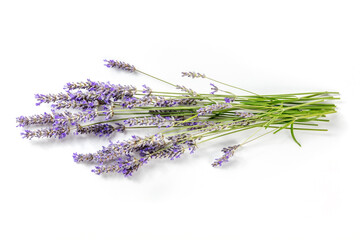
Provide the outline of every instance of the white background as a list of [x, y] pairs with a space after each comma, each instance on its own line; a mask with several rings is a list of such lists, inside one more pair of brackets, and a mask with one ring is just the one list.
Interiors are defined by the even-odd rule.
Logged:
[[[186, 1], [3, 1], [0, 5], [0, 70], [2, 114], [1, 120], [0, 239], [282, 239], [360, 239], [360, 208], [359, 107], [358, 103], [360, 68], [360, 1]], [[260, 139], [240, 149], [228, 165], [215, 169], [210, 164], [220, 153], [221, 148], [237, 143], [245, 138], [242, 134], [202, 145], [196, 153], [175, 161], [155, 160], [142, 168], [131, 178], [116, 176], [101, 177], [90, 172], [91, 166], [73, 163], [72, 152], [94, 152], [108, 143], [108, 139], [73, 137], [62, 140], [29, 141], [20, 137], [21, 128], [16, 128], [15, 118], [21, 115], [30, 115], [50, 110], [48, 106], [35, 107], [34, 93], [58, 93], [67, 82], [91, 79], [95, 81], [109, 81], [140, 86], [145, 83], [153, 88], [168, 89], [166, 85], [145, 77], [107, 69], [102, 62], [105, 58], [129, 62], [139, 69], [178, 84], [183, 84], [202, 92], [210, 92], [209, 81], [180, 78], [180, 71], [198, 71], [211, 77], [261, 93], [275, 93], [330, 90], [342, 92], [337, 114], [330, 117], [331, 122], [323, 125], [330, 130], [325, 133], [298, 132], [297, 137], [304, 147], [299, 148], [292, 140], [288, 131]], [[126, 138], [137, 132], [130, 131], [124, 135], [116, 135], [113, 140]]]

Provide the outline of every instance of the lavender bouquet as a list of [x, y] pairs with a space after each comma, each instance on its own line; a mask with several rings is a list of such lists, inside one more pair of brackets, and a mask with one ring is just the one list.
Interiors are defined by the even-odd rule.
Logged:
[[[318, 127], [318, 122], [328, 122], [327, 115], [336, 112], [336, 105], [330, 102], [338, 99], [338, 92], [315, 92], [284, 94], [262, 95], [216, 80], [196, 72], [183, 72], [182, 77], [202, 78], [210, 81], [211, 93], [198, 93], [193, 90], [181, 85], [176, 85], [141, 71], [129, 64], [119, 61], [105, 60], [105, 66], [130, 72], [143, 74], [172, 86], [173, 91], [169, 92], [156, 91], [145, 85], [140, 90], [133, 86], [91, 81], [67, 83], [63, 92], [56, 94], [36, 94], [37, 105], [46, 103], [51, 105], [51, 112], [30, 116], [20, 116], [16, 120], [19, 127], [38, 126], [46, 126], [35, 130], [26, 129], [21, 133], [24, 138], [64, 138], [70, 134], [93, 134], [102, 137], [117, 133], [121, 133], [129, 129], [158, 128], [158, 133], [144, 137], [134, 135], [129, 139], [122, 141], [114, 142], [93, 153], [73, 153], [74, 162], [90, 162], [95, 164], [93, 172], [97, 174], [110, 173], [121, 173], [126, 176], [130, 176], [142, 166], [153, 159], [160, 158], [175, 159], [183, 155], [185, 151], [194, 152], [201, 143], [220, 138], [242, 131], [256, 129], [253, 134], [239, 143], [222, 149], [222, 155], [213, 161], [212, 166], [216, 167], [228, 162], [236, 150], [248, 143], [270, 133], [277, 133], [283, 130], [289, 130], [293, 140], [300, 146], [295, 136], [295, 131], [328, 131]], [[244, 95], [238, 95], [217, 87], [214, 83], [229, 87], [247, 93]], [[266, 133], [258, 134], [263, 128]]]

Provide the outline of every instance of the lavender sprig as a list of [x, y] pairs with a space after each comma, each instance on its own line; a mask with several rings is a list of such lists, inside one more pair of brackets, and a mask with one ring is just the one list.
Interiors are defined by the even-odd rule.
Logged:
[[76, 130], [75, 134], [95, 134], [95, 135], [100, 137], [104, 136], [108, 136], [115, 132], [123, 132], [125, 131], [125, 127], [124, 125], [119, 123], [114, 123], [116, 124], [115, 128], [113, 125], [108, 124], [104, 123], [106, 124], [97, 124], [89, 126], [84, 127], [79, 124], [76, 125]]
[[233, 107], [232, 106], [231, 104], [211, 104], [213, 105], [209, 105], [201, 108], [197, 110], [197, 112], [199, 116], [207, 114], [211, 114], [213, 111], [217, 111], [229, 108]]
[[106, 60], [105, 58], [104, 62], [106, 62], [105, 66], [109, 68], [118, 68], [126, 71], [133, 72], [137, 69], [134, 66], [124, 62], [113, 60]]
[[30, 130], [26, 130], [20, 134], [24, 137], [23, 138], [31, 139], [34, 138], [60, 138], [58, 139], [64, 138], [69, 134], [70, 130], [69, 126], [55, 126], [55, 127], [43, 129], [33, 130], [35, 131]]
[[236, 145], [224, 148], [221, 151], [224, 153], [223, 156], [215, 160], [212, 164], [213, 167], [220, 166], [222, 166], [222, 164], [229, 161], [229, 158], [233, 156], [235, 152], [241, 145], [239, 144], [237, 145]]
[[190, 94], [190, 96], [193, 96], [194, 97], [198, 95], [194, 90], [187, 88], [184, 86], [176, 85], [176, 88], [182, 90], [180, 91], [186, 92]]
[[33, 125], [44, 124], [53, 124], [54, 122], [54, 116], [51, 114], [45, 112], [44, 114], [40, 114], [29, 116], [21, 116], [15, 119], [18, 124], [17, 126], [22, 127]]
[[205, 74], [202, 74], [194, 72], [182, 72], [182, 77], [186, 77], [199, 78], [204, 78], [206, 77]]
[[145, 117], [135, 118], [130, 118], [126, 120], [124, 120], [124, 124], [131, 126], [137, 126], [135, 125], [144, 126], [151, 126], [151, 125], [159, 127], [166, 126], [168, 127], [173, 126], [176, 121], [183, 120], [183, 117], [173, 117], [175, 116], [162, 117], [161, 115], [158, 115], [154, 116]]

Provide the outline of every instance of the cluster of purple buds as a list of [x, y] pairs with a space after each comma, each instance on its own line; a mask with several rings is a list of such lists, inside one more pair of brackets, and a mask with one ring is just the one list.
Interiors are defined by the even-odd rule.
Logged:
[[228, 147], [222, 149], [222, 151], [224, 154], [220, 158], [216, 159], [215, 160], [212, 164], [213, 167], [220, 166], [225, 162], [228, 162], [230, 157], [232, 157], [237, 149], [242, 145], [239, 144], [237, 145], [236, 145]]
[[110, 144], [110, 145], [95, 153], [91, 154], [80, 154], [74, 153], [73, 157], [75, 162], [94, 162], [100, 164], [93, 169], [92, 171], [97, 174], [110, 173], [115, 172], [124, 174], [125, 176], [129, 176], [141, 166], [146, 163], [151, 159], [162, 158], [168, 158], [172, 160], [181, 156], [185, 151], [185, 146], [188, 146], [190, 152], [194, 152], [196, 145], [196, 139], [192, 139], [190, 135], [182, 135], [165, 138], [162, 134], [157, 134], [152, 136], [143, 138], [138, 136], [132, 136], [132, 138], [128, 140]]
[[115, 126], [108, 124], [104, 123], [106, 124], [96, 124], [88, 126], [82, 126], [79, 124], [76, 125], [76, 129], [75, 134], [95, 134], [95, 135], [100, 137], [104, 136], [108, 136], [113, 133], [116, 132], [123, 132], [125, 131], [125, 127], [124, 125], [119, 123], [115, 123]]
[[254, 117], [254, 114], [249, 112], [240, 112], [236, 111], [235, 114], [235, 115], [240, 117], [241, 118], [249, 118]]
[[97, 100], [105, 101], [111, 98], [114, 98], [114, 101], [119, 100], [125, 97], [133, 96], [136, 93], [137, 89], [130, 85], [112, 84], [108, 82], [95, 82], [88, 79], [86, 82], [67, 83], [64, 88], [68, 94], [71, 93], [71, 90], [79, 89], [86, 90], [86, 93], [79, 91], [80, 94], [83, 93], [85, 97], [90, 99], [101, 98]]
[[31, 139], [35, 137], [36, 138], [60, 138], [58, 139], [65, 138], [70, 132], [70, 127], [68, 126], [54, 126], [54, 127], [42, 129], [35, 130], [31, 131], [32, 130], [26, 130], [20, 134], [24, 137], [23, 138]]
[[210, 126], [213, 126], [218, 123], [216, 123], [213, 121], [191, 121], [187, 122], [181, 123], [182, 126], [194, 126], [186, 129], [189, 131], [197, 130], [199, 129], [206, 128]]
[[106, 62], [105, 66], [109, 68], [119, 68], [119, 69], [127, 71], [132, 72], [136, 71], [136, 68], [134, 66], [127, 63], [115, 60], [106, 60], [105, 58], [104, 62]]
[[119, 158], [115, 161], [111, 163], [107, 164], [102, 164], [97, 166], [91, 171], [98, 175], [108, 173], [121, 173], [125, 176], [132, 176], [132, 173], [138, 170], [140, 166], [148, 162], [143, 158], [136, 158], [130, 155], [126, 155], [128, 156], [121, 157]]
[[58, 113], [54, 111], [53, 112], [52, 114], [47, 113], [30, 116], [21, 116], [16, 119], [18, 126], [23, 127], [33, 125], [39, 125], [52, 124], [53, 126], [62, 125], [75, 125], [76, 123], [94, 120], [97, 115], [98, 115], [96, 111], [79, 112], [75, 113], [70, 112], [66, 111], [62, 113]]
[[[88, 79], [87, 82], [69, 83], [64, 87], [67, 93], [49, 94], [36, 94], [35, 97], [38, 101], [36, 105], [39, 105], [43, 103], [53, 103], [51, 108], [56, 109], [71, 108], [84, 110], [93, 109], [101, 105], [110, 104], [114, 102], [132, 97], [137, 91], [136, 87], [131, 86], [116, 84], [107, 83], [101, 82], [94, 82]], [[75, 92], [72, 91], [77, 89], [82, 89]]]
[[135, 107], [149, 106], [152, 105], [157, 102], [157, 97], [155, 96], [150, 95], [146, 95], [140, 98], [134, 97], [130, 97], [124, 98], [122, 102], [119, 103], [119, 105], [123, 108], [132, 109]]
[[74, 113], [66, 111], [63, 113], [57, 113], [53, 112], [54, 116], [54, 121], [53, 125], [56, 126], [62, 125], [60, 126], [69, 125], [75, 125], [78, 123], [82, 122], [91, 121], [95, 119], [98, 115], [99, 114], [95, 111], [78, 112]]
[[34, 130], [25, 130], [21, 135], [25, 138], [29, 139], [36, 138], [64, 138], [69, 134], [71, 125], [75, 125], [79, 123], [93, 120], [97, 115], [96, 111], [81, 112], [73, 113], [66, 111], [62, 113], [56, 113], [54, 110], [52, 114], [46, 113], [40, 115], [26, 116], [21, 116], [16, 119], [18, 126], [24, 127], [34, 125], [51, 125], [53, 127]]
[[33, 125], [38, 125], [53, 124], [54, 122], [54, 116], [51, 114], [45, 112], [44, 114], [40, 114], [29, 116], [21, 116], [16, 118], [17, 126], [19, 127], [23, 127]]
[[184, 86], [176, 85], [176, 88], [182, 90], [180, 91], [186, 92], [190, 94], [190, 96], [193, 96], [194, 97], [198, 95], [195, 91]]
[[165, 140], [163, 134], [157, 134], [152, 136], [143, 138], [138, 136], [132, 136], [129, 140], [119, 141], [115, 143], [110, 143], [107, 147], [103, 147], [103, 149], [91, 154], [79, 154], [75, 153], [73, 156], [75, 162], [92, 162], [101, 163], [110, 162], [120, 157], [131, 154], [131, 153], [140, 151], [149, 146], [157, 148], [165, 144]]
[[182, 72], [182, 77], [186, 77], [199, 78], [204, 78], [206, 77], [205, 74], [202, 74], [194, 72]]
[[160, 128], [164, 126], [169, 127], [173, 126], [177, 121], [185, 120], [184, 119], [184, 117], [180, 116], [179, 117], [169, 116], [162, 117], [161, 115], [155, 115], [157, 116], [140, 117], [136, 118], [132, 118], [125, 120], [124, 119], [124, 124], [131, 126], [157, 126]]
[[197, 112], [199, 116], [207, 114], [211, 114], [212, 112], [221, 110], [229, 108], [233, 107], [232, 106], [231, 104], [211, 104], [213, 105], [209, 105], [204, 107], [197, 110]]
[[172, 99], [167, 99], [161, 96], [158, 96], [154, 104], [154, 107], [170, 107], [180, 105], [196, 105], [197, 102], [196, 101], [194, 98], [190, 98]]

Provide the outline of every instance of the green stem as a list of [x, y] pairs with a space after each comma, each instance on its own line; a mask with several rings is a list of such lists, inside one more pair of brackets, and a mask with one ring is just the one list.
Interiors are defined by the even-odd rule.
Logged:
[[141, 71], [137, 69], [135, 70], [140, 73], [148, 76], [155, 79], [167, 84], [172, 86], [175, 87], [177, 86], [171, 83], [156, 77], [149, 74]]

